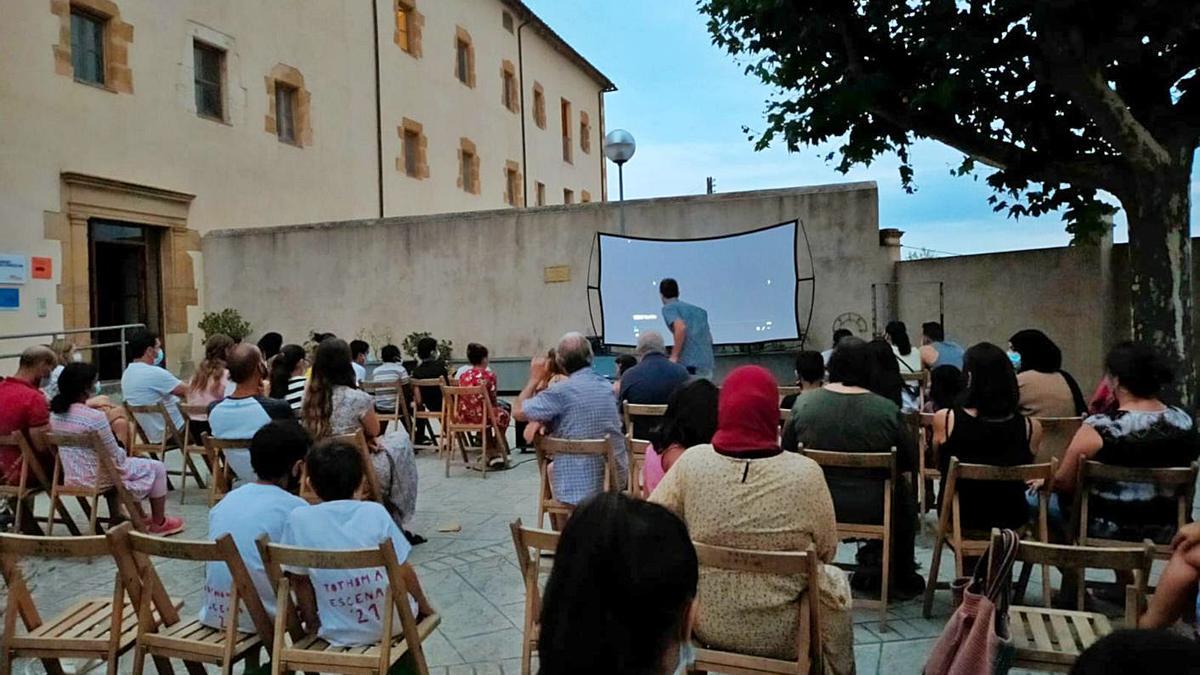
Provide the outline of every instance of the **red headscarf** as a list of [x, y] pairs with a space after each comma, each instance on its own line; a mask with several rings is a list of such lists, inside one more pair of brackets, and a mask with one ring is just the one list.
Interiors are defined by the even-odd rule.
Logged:
[[758, 366], [743, 366], [734, 370], [725, 380], [720, 391], [718, 415], [718, 429], [712, 440], [713, 446], [724, 452], [731, 453], [777, 449], [779, 445], [779, 405], [778, 384], [770, 372]]

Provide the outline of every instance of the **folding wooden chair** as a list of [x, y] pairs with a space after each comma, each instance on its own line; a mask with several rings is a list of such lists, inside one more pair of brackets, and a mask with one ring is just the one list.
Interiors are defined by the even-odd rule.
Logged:
[[[14, 526], [14, 531], [23, 532], [22, 525], [30, 525], [24, 522], [26, 512], [33, 523], [45, 522], [49, 525], [56, 515], [54, 505], [44, 519], [36, 516], [35, 510], [36, 496], [40, 493], [49, 493], [52, 483], [25, 433], [19, 431], [5, 435], [0, 435], [0, 446], [16, 446], [21, 454], [22, 465], [17, 485], [0, 485], [0, 497], [15, 500], [16, 504]], [[80, 532], [65, 505], [60, 503], [58, 507], [59, 516], [72, 534], [78, 536]], [[41, 529], [33, 525], [32, 530], [40, 534]]]
[[[423, 449], [433, 449], [440, 452], [441, 444], [439, 437], [434, 431], [432, 422], [436, 421], [438, 425], [438, 432], [444, 436], [444, 421], [443, 412], [446, 408], [443, 400], [442, 410], [431, 410], [425, 403], [423, 399], [423, 393], [432, 390], [436, 390], [440, 393], [440, 387], [449, 383], [448, 378], [430, 378], [422, 379], [415, 378], [410, 380], [413, 389], [414, 448], [418, 450]], [[416, 429], [418, 425], [423, 425], [425, 431], [429, 434], [432, 444], [425, 444], [415, 445]]]
[[202, 441], [210, 468], [209, 503], [210, 508], [224, 497], [232, 488], [233, 472], [229, 465], [226, 453], [230, 450], [246, 450], [249, 446], [252, 439], [217, 439], [208, 434], [203, 434]]
[[894, 447], [887, 453], [836, 452], [802, 448], [801, 453], [813, 460], [825, 470], [832, 468], [860, 473], [865, 477], [881, 480], [882, 486], [882, 498], [883, 510], [881, 523], [849, 523], [837, 522], [837, 531], [840, 541], [855, 540], [880, 540], [882, 544], [881, 594], [878, 601], [854, 598], [855, 607], [878, 608], [880, 613], [880, 631], [887, 631], [887, 610], [889, 602], [891, 551], [891, 535], [893, 495], [898, 478], [897, 467], [897, 453]]
[[521, 666], [522, 675], [531, 675], [532, 652], [536, 650], [540, 631], [539, 619], [541, 611], [541, 572], [548, 571], [543, 562], [543, 553], [553, 554], [556, 550], [560, 534], [553, 531], [524, 527], [519, 518], [510, 525], [517, 556], [517, 562], [523, 578], [525, 587], [525, 598]]
[[[359, 452], [363, 467], [363, 476], [358, 498], [383, 503], [382, 488], [372, 462], [372, 455], [361, 428], [353, 434], [348, 434], [331, 437], [331, 439], [353, 445]], [[317, 503], [321, 500], [310, 488], [307, 481], [307, 465], [302, 463], [301, 474], [301, 487], [300, 496], [311, 503]]]
[[799, 396], [802, 392], [802, 387], [797, 385], [781, 385], [778, 387], [779, 391], [779, 402], [782, 409], [782, 402], [790, 396]]
[[1053, 458], [1061, 462], [1065, 455], [1066, 450], [1074, 436], [1082, 424], [1083, 417], [1033, 417], [1042, 425], [1042, 439], [1036, 461], [1040, 463], [1048, 462]]
[[[442, 385], [441, 389], [443, 398], [443, 430], [442, 449], [445, 456], [445, 474], [448, 478], [456, 448], [462, 457], [462, 466], [471, 469], [473, 465], [468, 454], [477, 450], [480, 454], [479, 469], [486, 480], [490, 458], [497, 456], [503, 457], [506, 468], [509, 464], [507, 440], [500, 431], [497, 414], [485, 385], [467, 387]], [[483, 415], [479, 422], [466, 422], [458, 419], [458, 404], [463, 397], [479, 396], [482, 403]], [[471, 435], [478, 435], [481, 443], [478, 447], [472, 443]]]
[[[98, 432], [93, 431], [86, 434], [65, 434], [53, 433], [47, 434], [47, 440], [55, 449], [55, 459], [50, 496], [50, 513], [59, 509], [63, 497], [73, 496], [79, 498], [89, 517], [89, 528], [93, 534], [102, 534], [97, 525], [101, 520], [98, 516], [100, 497], [115, 491], [119, 509], [124, 511], [135, 528], [141, 531], [146, 530], [147, 520], [140, 501], [135, 499], [126, 489], [121, 475], [108, 452], [104, 447]], [[62, 484], [64, 477], [61, 455], [65, 447], [70, 451], [91, 452], [96, 456], [98, 470], [95, 484], [84, 486], [70, 486]], [[112, 526], [122, 521], [121, 513], [110, 513], [103, 521]], [[47, 530], [47, 535], [52, 535], [56, 519], [51, 518]]]
[[[725, 570], [763, 574], [807, 577], [810, 585], [796, 601], [797, 617], [797, 659], [792, 661], [726, 651], [701, 645], [697, 647], [695, 659], [690, 671], [696, 673], [716, 672], [735, 674], [783, 673], [796, 674], [823, 673], [822, 626], [819, 591], [812, 588], [819, 578], [820, 562], [812, 544], [804, 551], [781, 552], [744, 550], [715, 546], [694, 542], [700, 566]], [[706, 602], [702, 593], [698, 599], [701, 603]]]
[[[193, 432], [193, 428], [197, 422], [207, 422], [208, 406], [180, 404], [179, 407], [185, 422], [182, 436], [183, 436], [182, 453], [189, 464], [193, 455], [199, 455], [209, 471], [210, 484], [215, 479], [214, 466], [211, 461], [211, 456], [205, 446], [202, 438], [196, 438]], [[180, 483], [180, 504], [186, 503], [186, 492], [187, 472], [183, 471], [181, 476]], [[197, 486], [202, 489], [206, 487], [202, 483]]]
[[[215, 541], [193, 541], [161, 538], [125, 531], [111, 533], [113, 553], [123, 577], [142, 578], [143, 587], [160, 588], [167, 593], [151, 558], [196, 562], [225, 564], [232, 579], [231, 592], [226, 605], [225, 626], [220, 629], [203, 624], [196, 618], [159, 621], [152, 616], [151, 593], [142, 592], [140, 599], [130, 598], [137, 606], [137, 634], [132, 673], [142, 675], [147, 654], [158, 662], [173, 658], [185, 661], [192, 671], [192, 663], [210, 663], [216, 665], [223, 675], [229, 675], [237, 662], [246, 661], [247, 666], [258, 665], [260, 648], [271, 648], [273, 625], [231, 535], [226, 533]], [[254, 632], [242, 632], [237, 622], [243, 606], [254, 625]]]
[[546, 514], [550, 514], [553, 525], [556, 515], [565, 520], [574, 510], [574, 505], [558, 501], [553, 496], [549, 473], [549, 465], [558, 455], [587, 456], [602, 458], [604, 465], [603, 491], [614, 491], [619, 475], [611, 438], [582, 440], [572, 440], [543, 436], [539, 436], [535, 442], [536, 453], [539, 469], [540, 479], [537, 523], [539, 527], [543, 526]]
[[[1012, 667], [1040, 671], [1067, 672], [1080, 654], [1100, 638], [1112, 632], [1113, 628], [1105, 615], [1092, 612], [1011, 605], [1008, 613], [1010, 634], [1015, 653]], [[1147, 541], [1142, 547], [1100, 548], [1056, 545], [1021, 541], [1016, 558], [1027, 566], [1033, 564], [1079, 570], [1080, 577], [1088, 569], [1108, 569], [1132, 572], [1136, 583], [1126, 587], [1124, 627], [1135, 628], [1144, 608], [1149, 574], [1154, 555], [1152, 545]], [[1083, 603], [1083, 586], [1079, 585], [1079, 602]], [[992, 541], [999, 541], [999, 532], [993, 530]]]
[[[0, 568], [8, 590], [3, 634], [0, 638], [0, 673], [12, 673], [12, 660], [19, 658], [39, 658], [48, 674], [65, 675], [61, 659], [84, 659], [90, 666], [95, 661], [106, 662], [108, 675], [118, 673], [118, 658], [132, 647], [136, 639], [137, 619], [135, 607], [125, 596], [127, 587], [131, 597], [140, 598], [142, 589], [139, 579], [133, 578], [132, 585], [117, 571], [111, 597], [79, 598], [65, 611], [49, 620], [42, 620], [20, 566], [20, 559], [29, 557], [60, 561], [111, 556], [111, 541], [103, 535], [63, 538], [0, 534]], [[157, 595], [153, 599], [158, 616], [175, 619], [181, 602]], [[130, 526], [126, 523], [113, 531], [127, 531]], [[25, 631], [19, 633], [16, 625], [19, 618]]]
[[[960, 463], [957, 458], [952, 457], [948, 469], [927, 583], [923, 600], [923, 616], [930, 619], [934, 592], [938, 589], [950, 589], [950, 584], [938, 582], [942, 548], [949, 545], [954, 554], [956, 579], [970, 573], [964, 566], [964, 559], [981, 557], [992, 545], [990, 535], [991, 529], [968, 531], [963, 529], [959, 496], [961, 489], [961, 481], [1019, 483], [1022, 490], [1029, 481], [1040, 480], [1038, 516], [1033, 531], [1040, 542], [1048, 542], [1048, 506], [1057, 462], [1014, 466], [1002, 466]], [[1046, 607], [1051, 606], [1049, 567], [1042, 567], [1043, 602]], [[1027, 565], [1022, 569], [1020, 586], [1022, 593], [1032, 568]]]
[[624, 427], [626, 439], [631, 441], [635, 438], [634, 427], [634, 421], [642, 421], [635, 418], [650, 418], [651, 422], [660, 418], [666, 413], [667, 405], [647, 404], [634, 404], [627, 401], [622, 401], [622, 411]]
[[[278, 580], [277, 610], [274, 626], [272, 656], [272, 675], [297, 671], [328, 672], [368, 675], [385, 675], [391, 666], [406, 654], [411, 654], [413, 666], [420, 675], [428, 675], [428, 669], [422, 643], [440, 623], [440, 616], [436, 613], [416, 621], [409, 605], [408, 594], [391, 541], [385, 540], [375, 549], [347, 550], [314, 550], [271, 544], [264, 545], [263, 561], [272, 578]], [[294, 613], [290, 579], [283, 573], [283, 565], [314, 569], [339, 569], [360, 571], [365, 568], [383, 568], [389, 581], [380, 612], [382, 627], [379, 643], [364, 646], [334, 647], [313, 632], [289, 643], [284, 635], [296, 626], [290, 618]], [[402, 629], [400, 635], [393, 636], [394, 619], [398, 612]]]
[[387, 380], [376, 382], [370, 380], [360, 383], [360, 388], [377, 399], [389, 397], [394, 397], [394, 404], [391, 411], [386, 413], [376, 410], [378, 418], [382, 421], [402, 425], [411, 438], [414, 431], [413, 421], [405, 394], [403, 385], [397, 380]]
[[[1200, 463], [1194, 462], [1188, 467], [1156, 468], [1135, 468], [1116, 466], [1093, 461], [1080, 463], [1073, 512], [1073, 528], [1077, 535], [1076, 543], [1080, 546], [1120, 547], [1140, 543], [1089, 536], [1089, 497], [1099, 483], [1121, 482], [1152, 485], [1158, 488], [1172, 488], [1177, 504], [1175, 525], [1177, 530], [1186, 524], [1191, 513], [1197, 475], [1200, 470]], [[1154, 554], [1157, 559], [1169, 561], [1172, 551], [1169, 540], [1166, 544], [1154, 544]]]
[[[145, 455], [166, 463], [167, 451], [177, 449], [181, 451], [183, 463], [179, 471], [168, 470], [168, 487], [173, 489], [169, 475], [181, 475], [190, 468], [199, 487], [204, 488], [203, 479], [188, 453], [182, 451], [186, 444], [183, 432], [176, 426], [165, 404], [161, 402], [151, 405], [132, 405], [126, 402], [125, 406], [131, 427], [130, 435], [133, 440], [132, 446], [126, 450], [132, 456]], [[161, 417], [164, 431], [159, 441], [153, 441], [149, 437], [139, 415]]]
[[638, 439], [628, 439], [629, 457], [628, 485], [627, 492], [630, 496], [640, 500], [649, 497], [646, 493], [643, 478], [643, 474], [646, 458], [646, 451], [650, 444], [649, 441]]
[[932, 446], [932, 427], [935, 414], [931, 413], [917, 413], [917, 433], [915, 437], [918, 449], [918, 470], [917, 483], [918, 505], [918, 519], [923, 532], [925, 524], [925, 517], [931, 497], [929, 490], [934, 480], [940, 482], [944, 491], [944, 484], [939, 467], [940, 466], [937, 449]]

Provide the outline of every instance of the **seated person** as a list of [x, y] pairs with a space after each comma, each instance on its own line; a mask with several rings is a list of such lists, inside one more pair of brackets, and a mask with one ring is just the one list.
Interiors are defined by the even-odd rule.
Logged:
[[269, 379], [270, 386], [269, 397], [287, 402], [294, 414], [299, 415], [307, 382], [306, 372], [309, 366], [306, 352], [303, 347], [293, 344], [283, 346], [269, 365], [270, 372]]
[[224, 398], [228, 391], [230, 381], [227, 363], [229, 352], [235, 342], [228, 336], [221, 334], [214, 334], [205, 341], [205, 356], [198, 366], [189, 384], [189, 391], [186, 401], [188, 405], [207, 406]]
[[352, 367], [355, 375], [355, 384], [361, 383], [367, 379], [367, 372], [365, 366], [368, 356], [370, 347], [366, 341], [355, 339], [350, 342]]
[[[158, 460], [127, 456], [124, 450], [118, 445], [104, 414], [87, 406], [85, 402], [94, 391], [98, 381], [96, 367], [87, 363], [71, 363], [63, 370], [58, 383], [58, 393], [51, 403], [50, 426], [55, 433], [74, 434], [98, 433], [104, 450], [108, 453], [125, 489], [135, 501], [150, 500], [151, 516], [148, 525], [148, 534], [167, 536], [184, 531], [184, 521], [180, 518], [166, 516], [167, 474], [165, 465]], [[62, 446], [57, 449], [63, 468], [63, 484], [70, 486], [90, 486], [111, 487], [111, 477], [103, 472], [92, 448]], [[110, 512], [114, 512], [115, 493], [110, 498]]]
[[[309, 506], [306, 501], [297, 496], [301, 466], [310, 445], [308, 433], [294, 420], [277, 420], [262, 426], [254, 435], [249, 449], [250, 461], [257, 479], [229, 492], [209, 512], [209, 538], [214, 540], [226, 534], [231, 534], [267, 612], [274, 620], [276, 593], [264, 566], [255, 541], [265, 533], [270, 541], [280, 541], [289, 515], [293, 510]], [[198, 617], [201, 623], [218, 629], [223, 628], [228, 613], [232, 581], [227, 566], [223, 563], [210, 562], [206, 565], [205, 598]], [[244, 607], [238, 618], [239, 631], [250, 633], [256, 630]]]
[[[418, 364], [411, 373], [411, 378], [429, 380], [438, 379], [448, 381], [448, 371], [445, 363], [440, 356], [437, 340], [428, 336], [420, 339], [417, 344]], [[423, 386], [414, 388], [413, 395], [414, 408], [437, 412], [442, 410], [442, 393], [440, 387]], [[427, 445], [434, 432], [428, 419], [420, 421], [415, 432], [415, 443], [419, 445]]]
[[[1166, 405], [1160, 398], [1162, 387], [1173, 380], [1174, 374], [1162, 358], [1149, 345], [1126, 341], [1114, 347], [1106, 358], [1106, 375], [1119, 407], [1115, 412], [1089, 416], [1074, 436], [1056, 473], [1053, 486], [1062, 507], [1072, 503], [1080, 463], [1090, 460], [1118, 466], [1146, 468], [1185, 467], [1195, 461], [1200, 450], [1193, 417], [1181, 408]], [[1172, 491], [1144, 483], [1117, 483], [1098, 485], [1089, 496], [1089, 532], [1092, 537], [1137, 542], [1149, 539], [1159, 544], [1169, 543], [1177, 530], [1176, 499]]]
[[[547, 351], [546, 360], [547, 367], [540, 382], [534, 387], [534, 393], [540, 393], [552, 385], [567, 379], [567, 375], [558, 363], [554, 348]], [[537, 422], [531, 423], [517, 419], [515, 431], [517, 446], [523, 453], [533, 452], [531, 444], [533, 440], [542, 428]], [[614, 384], [614, 391], [619, 391], [620, 381], [619, 378]]]
[[[510, 422], [511, 413], [508, 408], [497, 400], [497, 380], [488, 363], [488, 350], [486, 346], [476, 343], [469, 343], [467, 353], [470, 368], [459, 375], [459, 386], [464, 387], [483, 386], [487, 393], [487, 399], [476, 395], [459, 396], [455, 416], [460, 423], [471, 424], [483, 424], [485, 420], [485, 407], [490, 408], [492, 417], [486, 417], [488, 433], [496, 435], [496, 441], [486, 445], [493, 450], [506, 448], [504, 437]], [[489, 466], [503, 466], [506, 462], [505, 457], [498, 454], [489, 458]]]
[[1022, 414], [1034, 417], [1071, 417], [1084, 415], [1088, 409], [1080, 388], [1073, 376], [1062, 368], [1062, 353], [1058, 346], [1042, 331], [1033, 328], [1016, 332], [1009, 340], [1009, 356], [1017, 370], [1017, 378], [1020, 390], [1020, 405]]
[[1200, 578], [1200, 523], [1192, 522], [1181, 528], [1172, 541], [1172, 555], [1159, 580], [1146, 612], [1139, 620], [1139, 627], [1145, 629], [1159, 629], [1168, 628], [1187, 613], [1196, 609], [1197, 589]]
[[831, 344], [830, 348], [821, 352], [822, 359], [827, 369], [833, 353], [842, 339], [850, 337], [853, 337], [853, 333], [849, 329], [843, 328], [839, 328], [833, 331]]
[[[390, 541], [401, 567], [400, 573], [409, 593], [413, 614], [418, 620], [434, 612], [423, 592], [415, 570], [407, 561], [412, 548], [385, 508], [376, 502], [355, 500], [354, 496], [362, 481], [364, 469], [359, 451], [351, 445], [333, 439], [317, 443], [307, 455], [307, 482], [322, 502], [294, 509], [289, 514], [280, 543], [296, 547], [327, 550], [348, 550], [378, 547], [381, 542]], [[382, 593], [389, 583], [383, 569], [352, 570], [289, 568], [285, 572], [293, 577], [299, 610], [310, 632], [316, 627], [318, 636], [336, 646], [368, 645], [379, 642], [381, 631]], [[394, 617], [394, 636], [402, 633], [402, 624]]]
[[942, 365], [952, 365], [961, 369], [963, 365], [963, 348], [955, 342], [946, 341], [944, 329], [940, 323], [931, 321], [922, 324], [922, 345], [920, 349], [922, 366], [930, 370]]
[[[819, 389], [824, 385], [825, 377], [825, 362], [820, 353], [812, 350], [803, 350], [797, 353], [794, 366], [796, 377], [795, 386], [799, 386], [802, 394]], [[783, 398], [779, 407], [788, 410], [793, 408], [798, 395], [788, 395]]]
[[668, 510], [657, 505], [611, 493], [596, 496], [580, 506], [563, 531], [544, 594], [538, 650], [541, 675], [563, 675], [623, 673], [665, 674], [686, 672], [694, 658], [691, 640], [698, 580], [697, 556], [684, 523]]
[[[268, 371], [256, 345], [250, 343], [239, 343], [230, 350], [228, 363], [230, 375], [235, 387], [231, 395], [212, 404], [209, 409], [209, 424], [214, 439], [249, 439], [272, 420], [293, 420], [294, 416], [289, 405], [285, 401], [263, 397], [263, 380]], [[239, 484], [258, 480], [252, 466], [249, 449], [227, 449], [224, 455]]]
[[[38, 387], [39, 383], [48, 378], [57, 363], [56, 355], [46, 346], [33, 346], [24, 350], [19, 358], [17, 371], [12, 377], [0, 378], [0, 435], [23, 432], [37, 454], [52, 462], [49, 450], [43, 435], [50, 429], [48, 401]], [[23, 458], [19, 446], [0, 446], [0, 482], [6, 485], [14, 486], [19, 484], [23, 465]]]
[[643, 485], [647, 496], [657, 487], [663, 476], [688, 448], [710, 443], [717, 426], [719, 389], [708, 379], [696, 378], [684, 383], [674, 391], [668, 399], [666, 413], [648, 433], [648, 439], [652, 443], [646, 448], [643, 470]]
[[[662, 336], [653, 330], [639, 333], [635, 353], [639, 360], [637, 364], [622, 375], [620, 381], [618, 400], [623, 403], [665, 405], [674, 391], [690, 377], [686, 367], [671, 361], [666, 354], [666, 349]], [[644, 417], [634, 417], [633, 421], [632, 437], [646, 440], [654, 420]]]
[[[369, 381], [373, 384], [394, 384], [406, 394], [403, 404], [404, 408], [408, 409], [408, 394], [411, 390], [410, 382], [411, 378], [402, 363], [402, 357], [401, 350], [395, 345], [389, 344], [382, 348], [380, 354], [382, 363], [373, 370]], [[391, 415], [396, 412], [397, 396], [394, 390], [388, 389], [375, 395], [375, 408], [378, 413]]]
[[951, 365], [944, 365], [930, 370], [930, 385], [928, 395], [922, 413], [932, 413], [955, 406], [965, 386], [962, 372], [958, 367]]
[[[127, 338], [127, 351], [130, 361], [123, 374], [121, 381], [121, 391], [126, 403], [136, 406], [150, 406], [163, 403], [177, 431], [183, 433], [184, 421], [179, 406], [180, 399], [188, 396], [190, 389], [161, 365], [165, 359], [161, 342], [156, 334], [145, 330], [138, 330]], [[165, 424], [161, 415], [141, 413], [134, 415], [148, 442], [155, 443], [162, 441], [165, 431]]]
[[[1194, 675], [1200, 662], [1200, 645], [1194, 640], [1167, 630], [1132, 630], [1126, 629], [1113, 632], [1096, 641], [1079, 656], [1070, 670], [1070, 675]], [[1156, 591], [1154, 598], [1159, 598]]]
[[280, 352], [283, 345], [283, 337], [280, 333], [271, 331], [263, 334], [258, 341], [257, 345], [264, 358], [269, 364]]
[[[113, 404], [110, 397], [96, 393], [85, 402], [90, 407], [104, 413], [108, 419], [114, 435], [120, 445], [127, 447], [131, 441], [129, 436], [130, 428], [124, 408]], [[43, 390], [48, 401], [57, 394], [57, 380], [66, 365], [73, 362], [80, 362], [84, 361], [83, 355], [77, 349], [74, 343], [68, 340], [60, 339], [54, 341], [50, 347], [58, 358], [58, 364], [51, 373], [48, 381]]]
[[631, 354], [620, 354], [615, 357], [614, 361], [616, 369], [616, 376], [613, 383], [613, 389], [615, 394], [619, 395], [621, 387], [621, 381], [625, 373], [637, 365], [637, 357]]

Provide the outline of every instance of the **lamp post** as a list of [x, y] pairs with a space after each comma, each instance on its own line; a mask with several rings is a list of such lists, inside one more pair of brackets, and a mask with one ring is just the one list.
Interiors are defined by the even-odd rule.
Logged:
[[607, 134], [605, 138], [604, 153], [609, 160], [617, 164], [619, 175], [619, 199], [620, 221], [620, 232], [623, 236], [626, 231], [623, 188], [623, 165], [634, 155], [636, 148], [636, 143], [633, 137], [628, 131], [621, 129], [615, 129]]

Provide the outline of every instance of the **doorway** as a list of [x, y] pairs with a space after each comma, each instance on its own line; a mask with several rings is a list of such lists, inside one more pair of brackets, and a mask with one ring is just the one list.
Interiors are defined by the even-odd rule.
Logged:
[[[159, 245], [159, 228], [93, 218], [88, 222], [91, 319], [93, 327], [142, 323], [151, 331], [161, 334], [161, 275]], [[120, 347], [96, 349], [93, 358], [98, 367], [101, 380], [120, 379], [124, 366]], [[121, 340], [120, 330], [97, 331], [93, 338], [96, 343], [115, 343]]]

